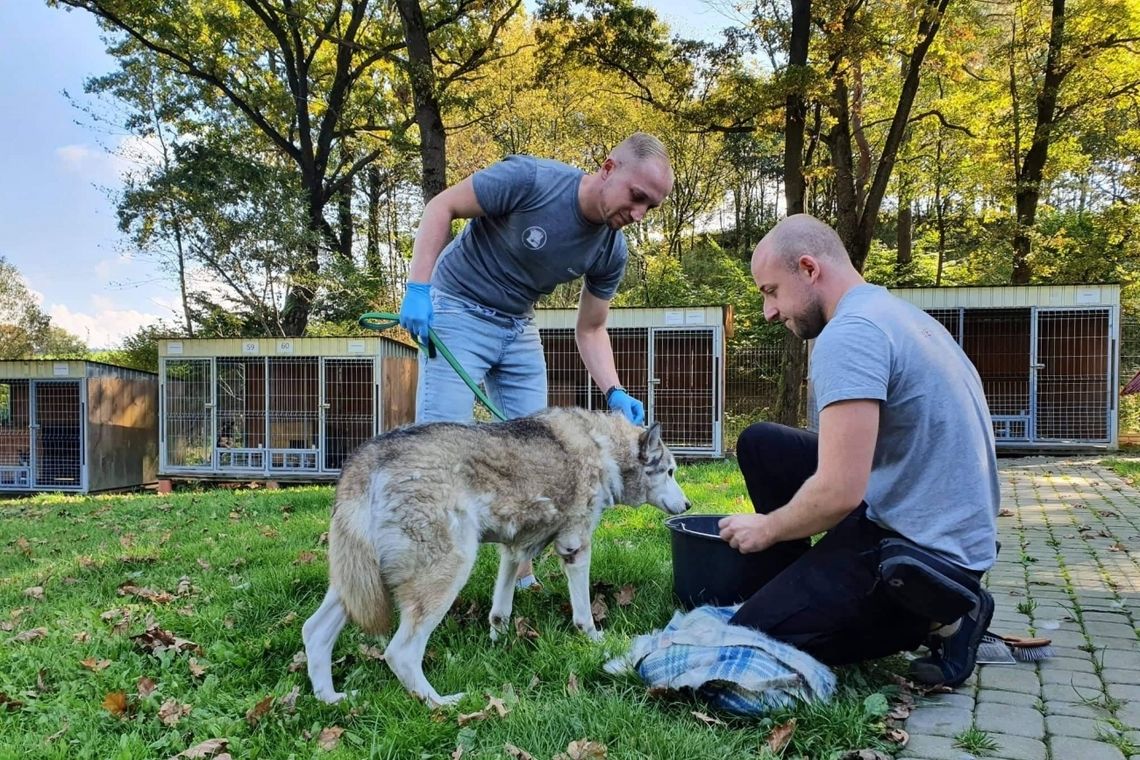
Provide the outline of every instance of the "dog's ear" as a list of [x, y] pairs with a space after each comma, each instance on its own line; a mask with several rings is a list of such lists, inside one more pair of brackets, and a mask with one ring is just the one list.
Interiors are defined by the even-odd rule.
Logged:
[[656, 421], [642, 432], [639, 437], [639, 456], [642, 462], [647, 461], [649, 451], [661, 446], [662, 442], [660, 428], [660, 423]]

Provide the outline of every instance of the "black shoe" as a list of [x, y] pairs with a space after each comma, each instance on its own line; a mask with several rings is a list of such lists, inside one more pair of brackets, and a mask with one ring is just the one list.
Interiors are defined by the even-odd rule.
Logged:
[[994, 600], [987, 590], [981, 589], [974, 610], [962, 617], [957, 631], [946, 638], [938, 638], [932, 646], [932, 656], [917, 659], [910, 664], [909, 675], [913, 681], [926, 685], [943, 685], [954, 687], [961, 685], [971, 674], [975, 668], [977, 651], [983, 635], [990, 625], [994, 610]]

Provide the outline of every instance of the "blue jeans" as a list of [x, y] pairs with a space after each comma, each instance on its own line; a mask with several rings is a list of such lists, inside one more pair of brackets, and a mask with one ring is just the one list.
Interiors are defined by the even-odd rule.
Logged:
[[[532, 318], [509, 317], [475, 303], [432, 289], [434, 317], [432, 326], [439, 338], [476, 383], [483, 383], [489, 399], [508, 418], [524, 416], [547, 406], [547, 383], [546, 364], [538, 329]], [[419, 373], [415, 422], [471, 421], [475, 399], [473, 393], [441, 354], [431, 359], [422, 350], [419, 355]]]

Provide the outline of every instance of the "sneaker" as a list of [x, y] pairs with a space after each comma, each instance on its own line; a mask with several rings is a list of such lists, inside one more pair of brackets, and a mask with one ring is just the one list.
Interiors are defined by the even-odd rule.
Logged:
[[982, 638], [989, 626], [994, 612], [994, 600], [987, 590], [981, 589], [974, 609], [962, 618], [957, 630], [947, 637], [932, 637], [931, 655], [912, 661], [908, 673], [915, 682], [930, 686], [936, 685], [959, 686], [971, 675], [975, 667], [978, 648]]

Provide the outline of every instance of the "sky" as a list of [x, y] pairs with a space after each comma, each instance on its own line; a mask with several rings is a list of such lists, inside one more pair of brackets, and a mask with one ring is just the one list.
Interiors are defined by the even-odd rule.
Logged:
[[[144, 256], [129, 254], [117, 226], [112, 197], [131, 165], [115, 153], [132, 142], [130, 135], [93, 121], [80, 107], [107, 108], [82, 92], [84, 80], [116, 70], [115, 61], [106, 54], [99, 29], [90, 13], [47, 7], [43, 0], [0, 0], [0, 115], [0, 180], [0, 254], [21, 273], [26, 285], [55, 324], [84, 339], [91, 348], [111, 348], [139, 328], [162, 319], [177, 323], [177, 285]], [[646, 0], [678, 35], [714, 40], [734, 19], [727, 0]]]

